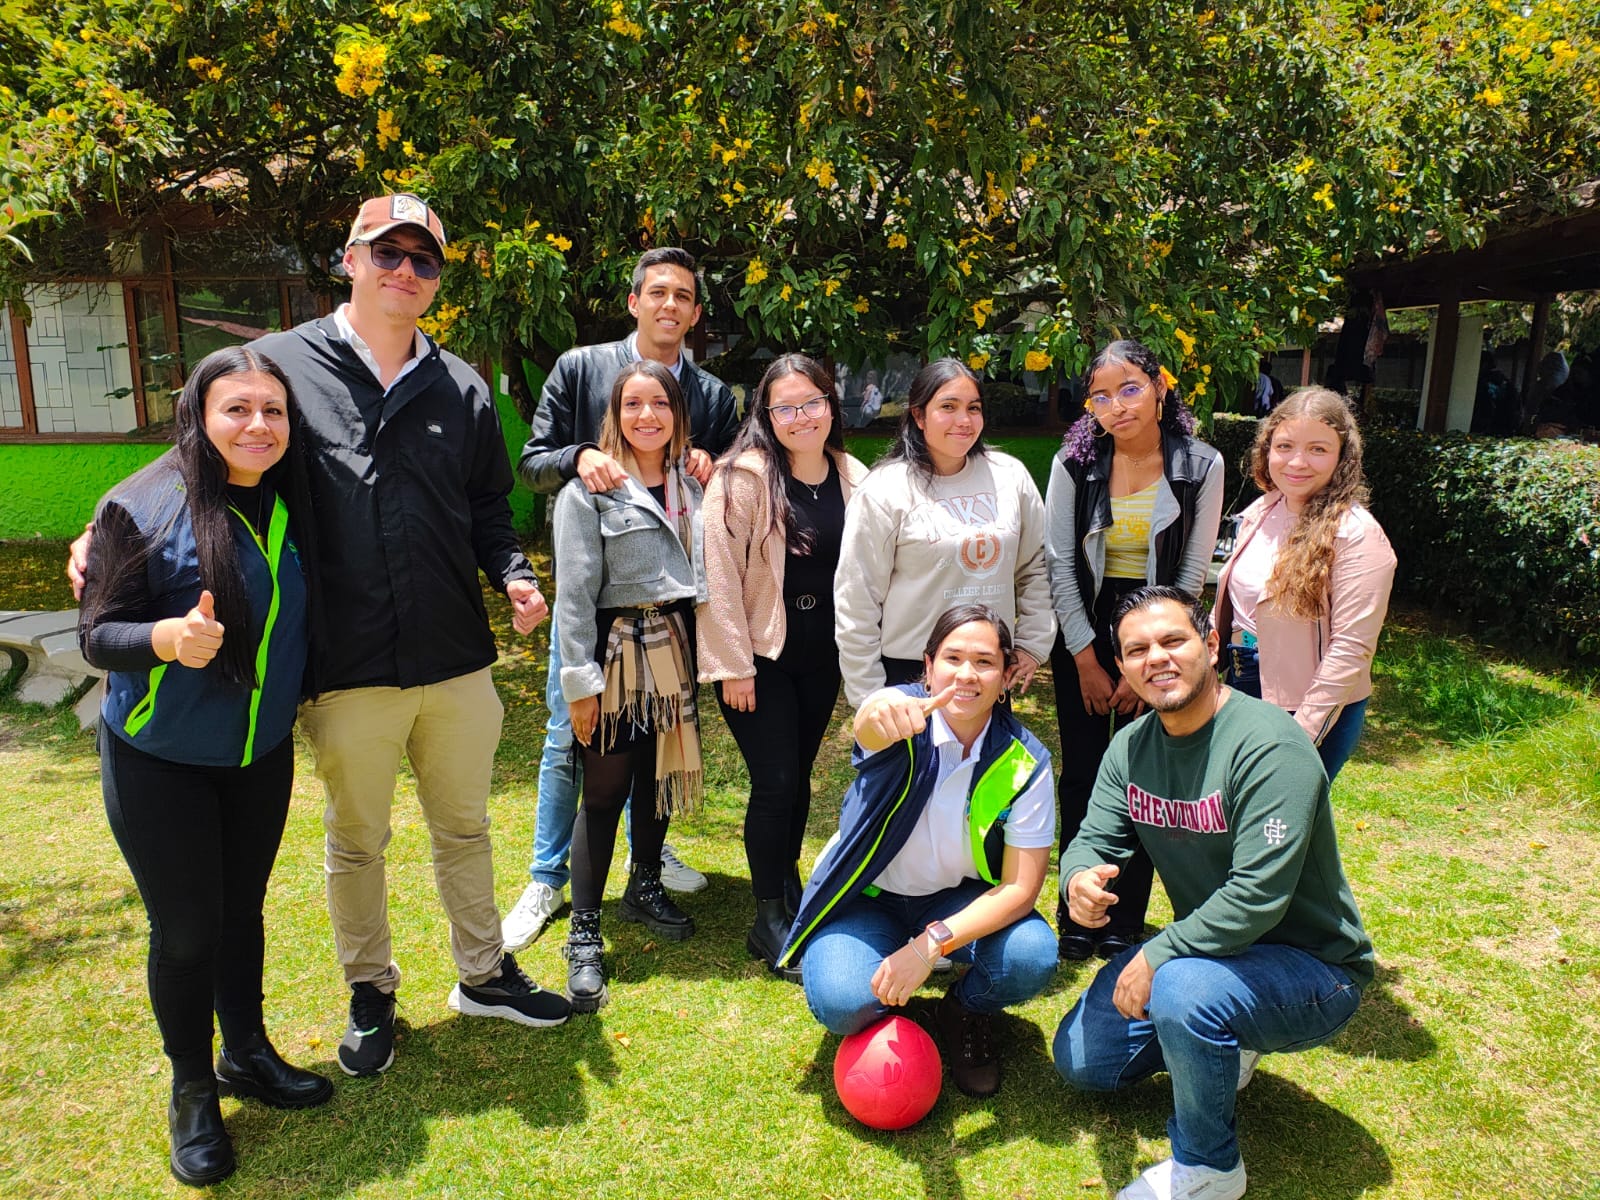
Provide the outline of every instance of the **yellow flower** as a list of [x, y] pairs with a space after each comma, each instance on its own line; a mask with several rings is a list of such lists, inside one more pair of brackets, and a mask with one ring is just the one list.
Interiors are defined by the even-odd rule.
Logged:
[[978, 328], [983, 328], [994, 309], [994, 299], [977, 300], [972, 307], [972, 313], [973, 319]]
[[829, 278], [822, 280], [820, 285], [823, 292], [824, 296], [830, 297], [836, 293], [842, 285], [841, 280]]
[[415, 24], [422, 24], [432, 19], [432, 14], [426, 10], [418, 10], [413, 11], [409, 14], [410, 20]]
[[805, 174], [809, 177], [815, 179], [820, 187], [825, 188], [832, 187], [836, 179], [833, 165], [824, 159], [812, 158], [805, 167]]
[[1160, 369], [1161, 377], [1168, 389], [1176, 387], [1178, 382], [1175, 376], [1164, 365]]
[[891, 249], [902, 249], [906, 247], [908, 243], [906, 236], [898, 232], [890, 234], [887, 240], [888, 247]]
[[624, 15], [624, 6], [622, 0], [613, 0], [610, 6], [611, 18], [605, 23], [605, 27], [619, 34], [637, 41], [642, 39], [644, 28]]
[[556, 249], [560, 252], [564, 253], [571, 249], [573, 243], [567, 238], [552, 232], [546, 234], [545, 240]]
[[1191, 399], [1197, 399], [1205, 395], [1207, 390], [1206, 384], [1202, 381], [1196, 381], [1190, 389], [1189, 395]]
[[788, 301], [793, 296], [793, 290], [791, 285], [785, 283], [781, 289], [779, 295], [780, 300]]
[[414, 143], [408, 139], [402, 142], [401, 150], [408, 157], [417, 157], [417, 152]]
[[383, 43], [351, 41], [344, 44], [334, 55], [334, 63], [342, 69], [336, 81], [336, 88], [346, 96], [354, 97], [360, 94], [371, 96], [382, 86], [384, 67], [387, 56], [387, 48]]
[[963, 258], [957, 265], [963, 276], [970, 276], [972, 272], [972, 267], [970, 259]]
[[1321, 202], [1328, 211], [1334, 210], [1336, 206], [1332, 199], [1332, 183], [1328, 182], [1311, 196], [1313, 200]]
[[745, 279], [746, 286], [754, 286], [759, 284], [767, 278], [769, 273], [767, 269], [759, 257], [751, 260], [747, 268]]
[[821, 15], [823, 20], [828, 24], [830, 28], [836, 28], [841, 20], [840, 13], [825, 11]]
[[1037, 114], [1035, 114], [1029, 117], [1028, 125], [1031, 127], [1039, 127], [1043, 125], [1043, 118]]
[[382, 109], [378, 115], [376, 130], [376, 135], [379, 149], [381, 150], [400, 138], [400, 128], [397, 120], [392, 110]]
[[1031, 372], [1044, 372], [1052, 365], [1053, 359], [1051, 355], [1045, 351], [1034, 349], [1027, 352], [1024, 362], [1024, 369]]
[[1038, 161], [1038, 156], [1032, 152], [1023, 154], [1020, 161], [1020, 170], [1024, 173], [1031, 171]]
[[453, 262], [463, 261], [467, 256], [467, 249], [464, 247], [455, 243], [445, 245], [443, 252], [446, 261]]
[[990, 354], [986, 352], [976, 352], [968, 356], [967, 360], [967, 364], [973, 371], [981, 371], [986, 367], [990, 360]]
[[858, 314], [866, 314], [870, 309], [870, 303], [867, 297], [863, 295], [858, 295], [853, 305], [853, 310]]
[[212, 65], [206, 72], [207, 78], [214, 82], [220, 81], [224, 75], [224, 71], [222, 67], [217, 65]]
[[1295, 174], [1302, 176], [1306, 174], [1314, 167], [1315, 163], [1314, 158], [1307, 156], [1301, 159], [1293, 168]]
[[1504, 95], [1500, 90], [1492, 87], [1486, 87], [1474, 97], [1489, 108], [1497, 107], [1504, 101]]
[[867, 93], [865, 88], [861, 85], [855, 85], [853, 92], [853, 97], [854, 101], [858, 106], [865, 98]]
[[364, 170], [366, 165], [366, 158], [365, 151], [358, 147], [354, 155], [354, 160], [358, 171]]
[[1193, 354], [1196, 343], [1195, 339], [1181, 328], [1175, 328], [1173, 332], [1176, 339], [1181, 345], [1184, 357], [1188, 358]]
[[722, 192], [720, 198], [726, 207], [732, 207], [736, 202], [737, 198], [732, 192]]

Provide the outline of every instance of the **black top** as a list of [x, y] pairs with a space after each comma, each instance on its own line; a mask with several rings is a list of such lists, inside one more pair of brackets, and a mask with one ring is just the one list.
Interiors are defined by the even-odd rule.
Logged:
[[807, 594], [815, 596], [819, 604], [832, 606], [834, 578], [840, 554], [844, 524], [845, 504], [836, 463], [830, 454], [827, 458], [828, 475], [822, 483], [814, 487], [791, 477], [787, 491], [797, 531], [810, 531], [813, 540], [810, 553], [798, 555], [791, 549], [786, 554], [783, 590], [786, 602]]

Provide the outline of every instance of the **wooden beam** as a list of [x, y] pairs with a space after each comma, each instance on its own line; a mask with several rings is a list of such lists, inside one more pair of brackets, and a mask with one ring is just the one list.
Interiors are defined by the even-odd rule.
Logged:
[[28, 325], [23, 320], [15, 305], [7, 307], [17, 374], [23, 433], [31, 435], [39, 433], [31, 377], [31, 362], [28, 351], [27, 334]]
[[1308, 386], [1311, 382], [1311, 374], [1312, 354], [1309, 346], [1302, 349], [1299, 386]]
[[135, 405], [136, 427], [143, 428], [148, 422], [142, 374], [142, 356], [138, 334], [137, 315], [137, 290], [134, 284], [125, 282], [123, 286], [123, 292], [127, 330], [129, 357]]
[[1460, 304], [1458, 295], [1451, 295], [1442, 300], [1439, 306], [1430, 353], [1429, 384], [1423, 428], [1424, 432], [1439, 433], [1445, 430], [1454, 370], [1454, 362], [1458, 341]]
[[1534, 385], [1537, 377], [1539, 364], [1545, 353], [1545, 344], [1548, 332], [1548, 322], [1553, 296], [1544, 294], [1535, 304], [1532, 319], [1529, 346], [1529, 353], [1521, 396], [1520, 414], [1524, 423], [1533, 416], [1531, 409]]

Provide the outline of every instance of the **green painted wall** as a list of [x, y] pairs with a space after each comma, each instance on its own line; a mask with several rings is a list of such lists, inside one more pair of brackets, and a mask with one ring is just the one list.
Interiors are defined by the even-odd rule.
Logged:
[[122, 444], [74, 444], [0, 444], [0, 539], [67, 538], [77, 535], [92, 516], [98, 500], [110, 487], [162, 453], [167, 445], [158, 443]]
[[[91, 517], [98, 499], [113, 485], [162, 453], [168, 447], [161, 443], [119, 444], [13, 444], [0, 444], [0, 539], [60, 538], [76, 536]], [[510, 461], [515, 466], [530, 429], [522, 419], [509, 396], [497, 393], [496, 398]], [[542, 500], [519, 482], [510, 497], [516, 529], [526, 534], [536, 532], [542, 519]]]

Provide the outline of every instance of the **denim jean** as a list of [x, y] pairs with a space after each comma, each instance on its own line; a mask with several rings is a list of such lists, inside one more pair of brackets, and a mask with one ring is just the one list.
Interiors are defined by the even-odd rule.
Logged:
[[1181, 957], [1167, 961], [1155, 971], [1145, 1019], [1128, 1020], [1115, 1009], [1112, 996], [1119, 975], [1139, 949], [1131, 948], [1106, 964], [1058, 1027], [1053, 1050], [1056, 1068], [1068, 1084], [1085, 1091], [1114, 1091], [1163, 1070], [1170, 1072], [1175, 1112], [1167, 1127], [1175, 1161], [1230, 1171], [1239, 1161], [1234, 1109], [1241, 1048], [1269, 1053], [1303, 1051], [1328, 1041], [1350, 1020], [1360, 1000], [1360, 990], [1344, 971], [1291, 946], [1259, 943], [1229, 958]]
[[549, 714], [538, 776], [534, 840], [529, 874], [531, 878], [558, 890], [566, 886], [570, 877], [569, 858], [581, 781], [581, 769], [573, 752], [573, 737], [569, 709], [560, 684], [561, 667], [560, 644], [553, 613], [550, 622], [546, 703]]
[[[885, 892], [873, 897], [859, 896], [809, 939], [803, 957], [803, 981], [808, 1007], [829, 1031], [842, 1036], [865, 1029], [890, 1013], [871, 991], [871, 980], [880, 963], [935, 919], [946, 919], [963, 909], [991, 886], [976, 879], [928, 896], [902, 896]], [[960, 1004], [974, 1012], [995, 1013], [1039, 995], [1056, 971], [1057, 945], [1053, 931], [1035, 911], [1014, 923], [950, 953], [953, 961], [970, 963], [972, 967], [954, 987]]]
[[[1331, 783], [1353, 752], [1363, 730], [1368, 697], [1344, 706], [1339, 717], [1325, 735], [1317, 749], [1327, 775]], [[1258, 650], [1254, 647], [1231, 645], [1224, 650], [1225, 678], [1230, 686], [1257, 699], [1261, 698]]]

